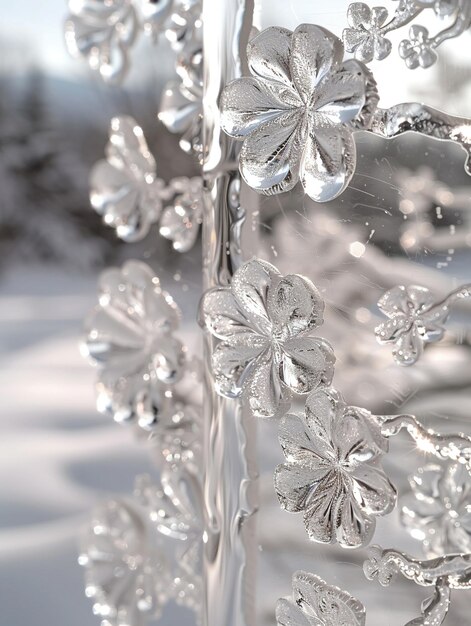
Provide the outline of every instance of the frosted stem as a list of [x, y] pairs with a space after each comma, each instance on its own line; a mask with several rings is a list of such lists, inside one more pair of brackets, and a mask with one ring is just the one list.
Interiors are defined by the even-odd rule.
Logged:
[[466, 284], [459, 287], [454, 290], [440, 302], [435, 305], [432, 309], [438, 308], [449, 307], [455, 302], [461, 300], [466, 299], [471, 297], [471, 284]]
[[456, 142], [463, 148], [467, 155], [465, 167], [466, 172], [471, 176], [471, 120], [450, 115], [423, 104], [415, 103], [402, 103], [387, 109], [377, 109], [369, 129], [373, 133], [386, 138], [394, 138], [406, 132], [414, 132], [437, 139]]
[[451, 591], [446, 578], [442, 578], [438, 580], [432, 597], [427, 599], [423, 604], [422, 609], [422, 615], [405, 625], [407, 626], [440, 626], [445, 620], [449, 610]]
[[384, 34], [397, 30], [405, 26], [415, 19], [424, 9], [414, 6], [409, 3], [400, 3], [392, 19], [381, 29], [381, 33]]
[[[255, 565], [257, 550], [254, 514], [257, 508], [255, 452], [256, 444], [255, 421], [243, 413], [239, 401], [220, 398], [215, 392], [210, 372], [213, 340], [208, 334], [205, 338], [205, 386], [204, 481], [205, 543], [203, 573], [203, 626], [255, 626]], [[252, 24], [253, 0], [203, 0], [204, 45], [204, 180], [203, 257], [205, 289], [228, 284], [234, 271], [242, 261], [240, 238], [248, 207], [255, 208], [250, 202], [241, 207], [241, 188], [237, 160], [240, 145], [221, 131], [218, 104], [222, 88], [231, 80], [241, 75], [241, 66]]]
[[411, 557], [405, 553], [392, 549], [382, 549], [378, 546], [373, 546], [370, 550], [370, 555], [364, 566], [367, 577], [371, 580], [376, 577], [386, 587], [398, 573], [421, 586], [436, 586], [441, 580], [446, 579], [448, 586], [452, 589], [469, 589], [471, 585], [471, 554], [452, 554], [428, 560], [422, 560]]
[[469, 0], [459, 0], [455, 20], [450, 27], [445, 29], [437, 34], [432, 40], [434, 49], [438, 47], [446, 40], [458, 37], [470, 27], [471, 21], [471, 5]]
[[376, 416], [381, 425], [382, 434], [387, 437], [391, 437], [399, 433], [401, 429], [405, 429], [417, 445], [421, 451], [432, 454], [442, 460], [449, 460], [466, 464], [471, 472], [471, 438], [461, 434], [441, 435], [427, 429], [412, 415], [399, 415], [397, 416]]

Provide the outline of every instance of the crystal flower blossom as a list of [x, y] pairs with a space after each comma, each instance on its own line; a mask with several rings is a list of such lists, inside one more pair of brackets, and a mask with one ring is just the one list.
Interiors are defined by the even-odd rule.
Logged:
[[168, 601], [171, 578], [167, 563], [156, 542], [152, 540], [153, 534], [152, 529], [137, 509], [124, 501], [112, 500], [97, 508], [88, 527], [84, 532], [79, 562], [86, 570], [86, 596], [93, 599], [93, 612], [103, 619], [102, 624], [108, 626], [122, 626], [129, 623], [135, 626], [143, 626], [149, 618], [160, 616], [163, 605]]
[[149, 476], [144, 475], [137, 478], [135, 494], [139, 502], [148, 512], [150, 520], [155, 529], [163, 536], [173, 540], [180, 544], [174, 552], [176, 570], [172, 586], [172, 595], [177, 603], [199, 613], [201, 609], [202, 584], [204, 517], [201, 504], [202, 500], [202, 489], [197, 474], [181, 467], [177, 470], [164, 470], [161, 475], [161, 489], [150, 482]]
[[394, 344], [393, 351], [393, 356], [396, 362], [400, 365], [406, 366], [414, 364], [422, 354], [425, 343], [436, 342], [442, 338], [445, 330], [443, 326], [449, 315], [449, 307], [436, 302], [433, 296], [429, 290], [420, 286], [397, 286], [385, 293], [378, 302], [378, 307], [389, 319], [376, 327], [375, 332], [378, 342], [383, 344], [388, 343]]
[[282, 598], [277, 602], [276, 613], [277, 626], [365, 626], [366, 612], [364, 607], [361, 603], [346, 592], [336, 587], [328, 585], [318, 576], [300, 571], [293, 574], [293, 599]]
[[230, 136], [243, 141], [239, 163], [241, 174], [249, 186], [261, 193], [271, 194], [289, 191], [300, 179], [306, 193], [317, 202], [332, 200], [345, 190], [354, 172], [356, 160], [356, 150], [352, 131], [365, 125], [365, 110], [377, 102], [377, 92], [371, 75], [365, 66], [356, 60], [343, 61], [344, 50], [342, 42], [328, 31], [318, 26], [302, 24], [294, 32], [274, 26], [265, 30], [250, 40], [247, 51], [249, 68], [252, 76], [236, 79], [225, 87], [220, 102], [222, 127]]
[[331, 346], [323, 339], [308, 336], [310, 332], [322, 323], [324, 304], [319, 292], [308, 279], [298, 275], [282, 276], [275, 267], [265, 261], [254, 259], [242, 265], [234, 274], [230, 287], [215, 288], [206, 292], [201, 303], [202, 325], [220, 341], [212, 355], [212, 366], [216, 390], [220, 395], [231, 398], [241, 396], [256, 417], [274, 417], [285, 411], [293, 392], [303, 394], [307, 393], [321, 385], [329, 385], [332, 379], [335, 359]]
[[348, 13], [348, 17], [349, 27], [343, 30], [343, 39], [346, 51], [355, 54], [355, 58], [365, 63], [369, 63], [373, 60], [383, 60], [390, 54], [392, 46], [391, 41], [384, 36], [382, 29], [388, 18], [388, 12], [386, 8], [382, 7], [377, 7], [371, 8], [366, 4], [362, 2], [355, 2], [349, 6]]
[[471, 553], [471, 477], [465, 465], [452, 463], [445, 466], [431, 464], [419, 469], [416, 474], [408, 478], [413, 492], [402, 498], [401, 518], [404, 525], [411, 535], [422, 542], [425, 555], [429, 558], [437, 557], [452, 553]]
[[179, 177], [171, 180], [169, 186], [174, 194], [172, 203], [163, 209], [159, 224], [159, 231], [160, 235], [172, 241], [173, 248], [177, 251], [183, 253], [192, 248], [196, 241], [202, 221], [203, 213], [203, 186], [201, 177]]
[[409, 39], [402, 40], [399, 46], [399, 54], [406, 64], [409, 69], [415, 69], [418, 67], [427, 68], [432, 66], [438, 60], [438, 55], [433, 46], [433, 39], [430, 40], [428, 28], [415, 24], [410, 28], [409, 35]]
[[129, 51], [133, 48], [142, 30], [155, 38], [166, 29], [176, 0], [69, 0], [68, 4], [70, 13], [65, 23], [65, 38], [67, 49], [72, 56], [85, 58], [92, 70], [97, 71], [102, 79], [107, 83], [113, 84], [120, 83], [129, 69]]
[[282, 507], [289, 512], [295, 513], [303, 511], [306, 530], [310, 539], [322, 543], [338, 543], [346, 549], [366, 544], [375, 530], [375, 518], [391, 512], [396, 502], [396, 491], [381, 467], [379, 459], [387, 449], [387, 441], [381, 434], [380, 427], [368, 411], [346, 405], [339, 393], [332, 389], [323, 389], [312, 393], [307, 399], [304, 414], [288, 414], [281, 420], [279, 439], [287, 462], [277, 467], [274, 480], [275, 488]]
[[116, 229], [117, 236], [128, 242], [139, 241], [147, 235], [152, 224], [158, 220], [161, 212], [165, 186], [164, 181], [156, 177], [156, 162], [147, 145], [142, 129], [132, 117], [123, 116], [112, 118], [109, 133], [109, 142], [106, 147], [106, 158], [95, 164], [90, 175], [90, 200], [93, 207], [103, 218], [104, 223]]
[[99, 288], [99, 304], [91, 313], [85, 323], [86, 336], [82, 344], [82, 353], [101, 369], [97, 385], [97, 407], [99, 411], [112, 415], [117, 422], [136, 421], [145, 429], [154, 423], [165, 408], [165, 391], [182, 377], [185, 359], [185, 350], [182, 344], [173, 334], [178, 326], [179, 312], [171, 297], [162, 290], [158, 280], [150, 268], [142, 262], [128, 261], [121, 269], [113, 268], [102, 273]]
[[69, 6], [70, 14], [65, 23], [65, 39], [68, 50], [72, 56], [85, 58], [92, 70], [98, 71], [104, 81], [110, 83], [117, 83], [122, 79], [128, 68], [128, 52], [136, 40], [140, 30], [139, 18], [134, 5], [130, 0], [109, 0], [105, 2], [98, 2], [94, 0], [69, 0]]

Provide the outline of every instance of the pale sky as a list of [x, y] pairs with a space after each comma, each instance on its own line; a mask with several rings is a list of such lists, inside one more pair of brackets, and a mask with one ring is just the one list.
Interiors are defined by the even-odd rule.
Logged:
[[[65, 49], [61, 25], [67, 13], [67, 0], [0, 0], [0, 41], [4, 46], [5, 39], [23, 43], [51, 74], [58, 74], [73, 79], [87, 76], [85, 64], [70, 58]], [[397, 53], [397, 43], [408, 34], [402, 31], [391, 36], [395, 50], [385, 61], [372, 63], [371, 67], [380, 88], [382, 106], [389, 106], [402, 101], [422, 99], [425, 93], [428, 103], [447, 110], [465, 115], [471, 115], [471, 98], [462, 99], [456, 106], [461, 110], [454, 111], [456, 103], [443, 102], [447, 95], [433, 91], [435, 69], [407, 71]], [[339, 36], [347, 23], [346, 13], [351, 0], [257, 0], [261, 14], [261, 23], [263, 27], [276, 24], [294, 28], [301, 22], [319, 23]], [[459, 38], [444, 45], [456, 59], [468, 64], [470, 37], [468, 32]], [[425, 11], [418, 20], [433, 32], [443, 27], [432, 11]], [[377, 0], [368, 4], [386, 5], [393, 12], [398, 3], [391, 0]], [[10, 68], [15, 72], [19, 68]]]
[[14, 41], [25, 46], [38, 60], [38, 64], [46, 65], [51, 73], [66, 73], [80, 71], [76, 63], [69, 58], [65, 48], [62, 32], [62, 24], [67, 12], [67, 4], [65, 0], [0, 0], [0, 36], [3, 41]]
[[[26, 43], [54, 73], [74, 71], [73, 66], [65, 50], [62, 33], [62, 24], [67, 12], [67, 0], [0, 0], [0, 37]], [[281, 24], [294, 29], [299, 22], [321, 23], [340, 35], [345, 20], [346, 10], [349, 4], [348, 0], [256, 0], [264, 12], [263, 25]]]

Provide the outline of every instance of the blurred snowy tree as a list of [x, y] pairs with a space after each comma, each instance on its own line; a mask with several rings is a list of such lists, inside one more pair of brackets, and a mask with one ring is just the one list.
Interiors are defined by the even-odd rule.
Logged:
[[50, 114], [45, 96], [43, 76], [38, 70], [32, 69], [26, 76], [21, 91], [17, 95], [6, 78], [1, 79], [0, 100], [0, 234], [3, 262], [10, 259], [54, 261], [64, 263], [80, 269], [100, 265], [106, 260], [111, 250], [109, 233], [100, 226], [90, 210], [86, 192], [81, 184], [84, 176], [83, 165], [64, 137], [58, 130]]

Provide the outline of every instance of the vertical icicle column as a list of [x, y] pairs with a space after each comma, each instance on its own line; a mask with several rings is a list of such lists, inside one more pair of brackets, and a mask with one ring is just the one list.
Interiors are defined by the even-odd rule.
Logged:
[[[205, 357], [206, 371], [205, 390], [204, 499], [206, 523], [203, 576], [204, 580], [203, 626], [255, 626], [255, 566], [258, 549], [255, 530], [255, 514], [257, 506], [256, 477], [256, 423], [244, 414], [238, 401], [220, 398], [215, 393], [210, 374], [210, 358], [214, 340], [205, 336]], [[245, 52], [253, 17], [253, 0], [203, 0], [204, 48], [204, 159], [205, 201], [203, 235], [203, 256], [204, 288], [226, 286], [242, 260], [242, 237], [245, 251], [250, 257], [254, 252], [243, 236], [244, 226], [256, 202], [251, 192], [241, 186], [237, 161], [240, 145], [221, 131], [218, 104], [221, 91], [228, 82], [240, 75], [245, 62]]]

